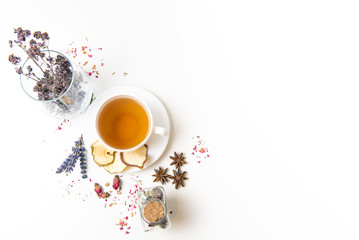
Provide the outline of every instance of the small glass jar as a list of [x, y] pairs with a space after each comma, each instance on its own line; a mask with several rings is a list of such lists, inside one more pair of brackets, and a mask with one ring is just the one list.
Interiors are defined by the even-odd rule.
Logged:
[[[159, 227], [161, 229], [167, 229], [170, 227], [170, 223], [168, 213], [167, 205], [164, 188], [160, 186], [154, 187], [143, 189], [138, 192], [138, 203], [141, 215], [141, 221], [145, 231], [153, 230], [155, 227]], [[154, 205], [162, 212], [163, 210], [163, 216], [160, 218], [154, 218], [157, 220], [152, 222], [148, 215], [146, 219], [146, 212], [145, 208], [151, 204]]]

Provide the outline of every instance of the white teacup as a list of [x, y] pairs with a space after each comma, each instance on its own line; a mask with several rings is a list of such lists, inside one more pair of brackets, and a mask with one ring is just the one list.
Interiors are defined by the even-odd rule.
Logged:
[[165, 135], [165, 129], [161, 127], [153, 126], [153, 118], [151, 110], [145, 102], [137, 97], [129, 95], [117, 95], [106, 100], [102, 103], [97, 112], [96, 121], [96, 130], [101, 142], [111, 149], [116, 151], [123, 152], [136, 150], [148, 142], [152, 134], [156, 134]]

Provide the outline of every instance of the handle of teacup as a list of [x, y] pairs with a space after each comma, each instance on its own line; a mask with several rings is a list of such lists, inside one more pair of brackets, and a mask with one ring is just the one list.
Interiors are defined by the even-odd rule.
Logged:
[[159, 135], [166, 135], [166, 129], [161, 127], [154, 126], [153, 129], [153, 133]]

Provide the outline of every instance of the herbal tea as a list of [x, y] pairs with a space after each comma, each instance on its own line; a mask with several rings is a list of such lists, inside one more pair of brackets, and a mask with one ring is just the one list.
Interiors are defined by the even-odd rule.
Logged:
[[105, 143], [112, 148], [125, 150], [130, 149], [138, 145], [147, 137], [150, 126], [150, 121], [146, 111], [142, 105], [135, 99], [127, 97], [116, 97], [107, 101], [98, 112], [97, 119], [97, 130], [100, 136]]

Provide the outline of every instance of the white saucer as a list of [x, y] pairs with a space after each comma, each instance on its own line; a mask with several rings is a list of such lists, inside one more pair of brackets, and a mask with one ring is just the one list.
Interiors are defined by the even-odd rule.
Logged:
[[[144, 89], [132, 86], [122, 86], [108, 90], [103, 93], [92, 102], [87, 111], [85, 120], [84, 131], [84, 137], [85, 145], [89, 152], [88, 157], [88, 171], [89, 175], [95, 174], [96, 176], [102, 172], [108, 174], [108, 172], [101, 167], [98, 167], [92, 158], [90, 151], [90, 145], [99, 139], [96, 130], [95, 121], [96, 119], [97, 111], [104, 101], [116, 95], [131, 95], [139, 98], [146, 102], [152, 113], [154, 126], [165, 128], [165, 135], [159, 135], [153, 134], [147, 142], [148, 148], [148, 159], [145, 163], [143, 169], [147, 168], [160, 158], [162, 154], [165, 150], [169, 141], [170, 135], [170, 122], [168, 114], [164, 106], [156, 96]], [[142, 170], [135, 167], [129, 167], [122, 173], [132, 173]]]

